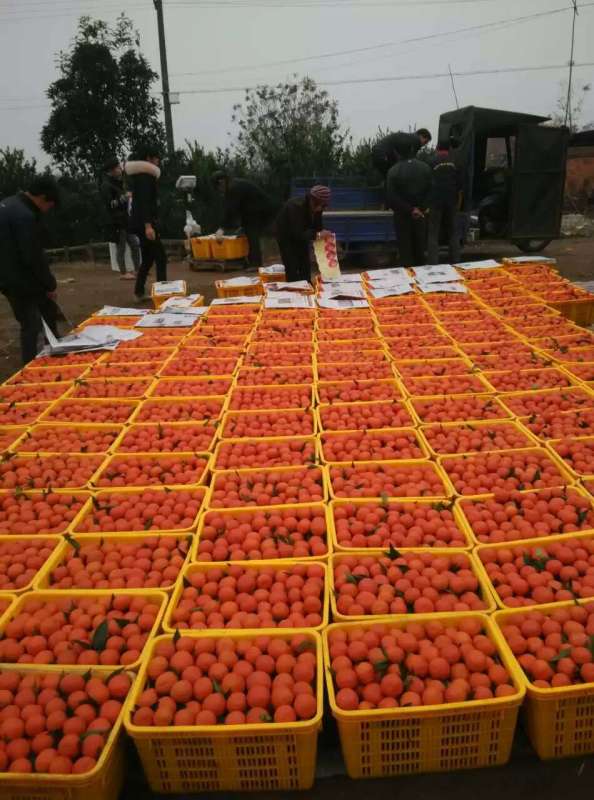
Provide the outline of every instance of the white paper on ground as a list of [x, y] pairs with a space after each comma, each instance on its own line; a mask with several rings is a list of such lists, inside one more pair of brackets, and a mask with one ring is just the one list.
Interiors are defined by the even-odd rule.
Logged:
[[361, 283], [362, 279], [362, 274], [341, 274], [335, 277], [327, 277], [321, 276], [321, 283], [331, 285], [335, 283]]
[[408, 294], [413, 292], [414, 290], [412, 286], [378, 287], [374, 286], [369, 288], [369, 292], [374, 299], [379, 299]]
[[458, 263], [453, 266], [457, 269], [467, 270], [484, 269], [491, 269], [501, 267], [501, 263], [495, 260], [491, 259], [479, 261]]
[[168, 281], [156, 282], [152, 284], [152, 290], [154, 294], [158, 296], [168, 294], [180, 293], [185, 294], [187, 289], [185, 280], [177, 280], [175, 281]]
[[259, 268], [259, 273], [267, 275], [283, 275], [285, 272], [285, 266], [282, 264], [274, 264]]
[[[43, 329], [48, 342], [41, 354], [54, 355], [105, 349], [114, 350], [121, 339], [115, 337], [110, 333], [114, 326], [90, 326], [82, 332], [70, 334], [60, 339], [54, 335], [42, 318]], [[114, 329], [122, 334], [121, 329]], [[134, 331], [127, 331], [124, 333], [134, 333]], [[137, 335], [130, 338], [137, 338]]]
[[411, 281], [412, 279], [405, 268], [398, 267], [396, 268], [390, 268], [370, 270], [366, 272], [367, 279], [373, 282], [394, 277], [397, 280], [404, 280]]
[[224, 305], [247, 304], [259, 304], [262, 298], [260, 294], [256, 296], [240, 296], [229, 298], [216, 298], [211, 301], [211, 305]]
[[315, 308], [313, 296], [309, 295], [303, 295], [295, 293], [286, 293], [270, 293], [265, 297], [264, 306], [267, 309], [306, 309]]
[[255, 277], [241, 276], [236, 277], [228, 279], [221, 280], [218, 282], [221, 286], [226, 287], [253, 286], [261, 284], [259, 278]]
[[467, 287], [460, 283], [419, 283], [418, 288], [424, 293], [446, 292], [447, 293], [467, 293], [468, 291]]
[[149, 313], [149, 309], [144, 309], [120, 307], [116, 307], [105, 305], [105, 306], [96, 312], [95, 312], [93, 316], [101, 317], [122, 316], [141, 316]]
[[339, 300], [320, 297], [317, 302], [318, 306], [321, 308], [336, 310], [346, 310], [364, 308], [368, 308], [369, 306], [367, 300]]
[[193, 314], [175, 313], [154, 313], [146, 316], [136, 323], [135, 327], [140, 328], [145, 328], [192, 327], [195, 323], [197, 318]]
[[422, 281], [434, 283], [443, 282], [451, 282], [460, 280], [460, 276], [452, 266], [448, 264], [443, 264], [439, 265], [429, 265], [417, 267], [413, 269], [414, 274], [418, 282]]
[[269, 293], [272, 292], [289, 291], [294, 292], [313, 291], [313, 286], [307, 281], [304, 280], [300, 281], [285, 282], [287, 281], [271, 282], [267, 283], [264, 287]]
[[110, 325], [89, 325], [84, 328], [84, 333], [95, 341], [105, 342], [106, 341], [130, 341], [138, 338], [141, 334], [129, 329], [125, 329]]
[[556, 264], [557, 262], [555, 258], [545, 257], [534, 255], [535, 256], [530, 256], [525, 256], [513, 257], [505, 260], [509, 263], [515, 264], [532, 263], [537, 263]]
[[329, 287], [324, 286], [321, 296], [322, 298], [331, 300], [344, 299], [366, 299], [365, 291], [362, 285], [352, 284], [335, 284]]

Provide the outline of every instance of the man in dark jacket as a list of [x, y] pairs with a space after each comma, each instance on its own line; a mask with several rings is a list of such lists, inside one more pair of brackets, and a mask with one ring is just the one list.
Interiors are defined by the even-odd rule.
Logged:
[[388, 172], [396, 163], [399, 159], [407, 159], [415, 156], [419, 150], [430, 142], [432, 137], [428, 129], [422, 128], [415, 133], [397, 132], [388, 135], [377, 142], [372, 149], [372, 164], [384, 179]]
[[129, 245], [135, 273], [139, 271], [140, 263], [140, 247], [138, 237], [129, 232], [128, 197], [124, 186], [122, 169], [118, 159], [114, 157], [108, 160], [104, 166], [104, 177], [101, 187], [101, 194], [109, 220], [108, 240], [116, 245], [116, 255], [121, 279], [134, 279], [133, 275], [127, 273], [125, 261], [126, 245]]
[[426, 234], [425, 215], [432, 185], [432, 175], [430, 167], [424, 162], [413, 157], [408, 159], [402, 159], [389, 170], [387, 177], [387, 194], [389, 206], [393, 209], [396, 236], [399, 253], [399, 265], [403, 267], [419, 266], [425, 263], [424, 255]]
[[130, 226], [130, 230], [139, 237], [141, 250], [141, 265], [136, 277], [135, 292], [137, 300], [142, 300], [145, 296], [146, 279], [153, 265], [156, 264], [156, 273], [157, 281], [167, 281], [167, 256], [160, 237], [158, 185], [160, 174], [160, 154], [157, 147], [149, 145], [139, 149], [138, 155], [141, 160], [127, 161], [124, 171], [128, 177], [132, 196]]
[[24, 365], [34, 359], [38, 351], [38, 342], [42, 329], [42, 317], [51, 329], [57, 335], [56, 281], [50, 269], [48, 260], [43, 248], [44, 232], [40, 216], [53, 208], [59, 202], [59, 191], [56, 181], [49, 175], [33, 178], [26, 191], [0, 201], [0, 291], [5, 295], [20, 326], [21, 351]]
[[217, 237], [222, 238], [225, 229], [241, 227], [244, 231], [249, 243], [248, 262], [250, 266], [257, 268], [262, 266], [262, 254], [260, 241], [261, 235], [274, 216], [275, 204], [262, 189], [249, 180], [232, 178], [222, 169], [213, 173], [213, 183], [222, 196], [222, 213], [219, 220], [219, 227], [216, 233]]
[[310, 249], [311, 243], [317, 238], [325, 238], [331, 234], [323, 229], [322, 218], [323, 210], [329, 206], [331, 193], [329, 187], [316, 185], [304, 196], [289, 199], [280, 210], [275, 222], [276, 236], [282, 260], [285, 267], [286, 280], [290, 282], [303, 280], [311, 281], [311, 272]]
[[428, 251], [427, 264], [440, 264], [439, 252], [440, 232], [443, 224], [446, 231], [449, 251], [449, 263], [454, 264], [460, 262], [460, 239], [456, 223], [462, 185], [462, 175], [451, 156], [448, 142], [439, 142], [431, 167], [433, 179], [429, 202], [428, 225]]

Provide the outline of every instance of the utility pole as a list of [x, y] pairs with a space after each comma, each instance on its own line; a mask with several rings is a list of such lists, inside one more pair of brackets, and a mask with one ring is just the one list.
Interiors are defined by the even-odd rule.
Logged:
[[173, 129], [167, 59], [166, 46], [162, 0], [152, 0], [157, 13], [158, 31], [161, 69], [163, 102], [167, 145], [168, 154], [172, 155], [174, 151], [174, 146]]
[[572, 0], [573, 9], [573, 13], [571, 35], [571, 44], [569, 65], [568, 88], [565, 113], [565, 126], [569, 125], [570, 133], [573, 128], [572, 105], [572, 83], [574, 60], [575, 34], [575, 30], [578, 13], [578, 9], [577, 0]]

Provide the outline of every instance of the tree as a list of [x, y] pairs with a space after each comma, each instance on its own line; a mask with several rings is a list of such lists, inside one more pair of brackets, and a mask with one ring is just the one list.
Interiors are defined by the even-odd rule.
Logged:
[[6, 197], [15, 194], [17, 191], [25, 189], [27, 185], [37, 172], [37, 168], [35, 159], [27, 159], [22, 149], [6, 147], [5, 149], [0, 149], [0, 198]]
[[43, 148], [65, 174], [82, 174], [89, 177], [98, 175], [105, 160], [110, 156], [125, 157], [142, 141], [164, 143], [164, 130], [160, 118], [160, 102], [150, 94], [152, 84], [159, 78], [140, 51], [140, 39], [129, 18], [122, 14], [114, 25], [85, 16], [80, 18], [77, 33], [70, 49], [58, 54], [59, 77], [46, 91], [52, 107], [49, 119], [42, 131], [41, 140]]
[[292, 82], [246, 90], [244, 103], [235, 106], [232, 120], [239, 128], [234, 151], [252, 175], [257, 176], [268, 189], [280, 198], [286, 196], [292, 179], [298, 176], [325, 176], [335, 174], [340, 164], [343, 147], [348, 138], [348, 132], [342, 129], [339, 120], [338, 103], [325, 91], [318, 88], [314, 80], [305, 77], [299, 81], [296, 76]]
[[561, 82], [559, 86], [559, 96], [557, 100], [555, 110], [551, 115], [551, 121], [555, 126], [570, 125], [567, 118], [570, 116], [571, 120], [570, 132], [573, 134], [581, 130], [588, 130], [594, 128], [594, 123], [582, 124], [581, 119], [583, 111], [583, 107], [588, 94], [591, 90], [591, 84], [587, 83], [576, 89], [575, 85], [572, 87], [570, 101], [571, 115], [567, 114], [568, 104], [568, 86], [567, 82]]

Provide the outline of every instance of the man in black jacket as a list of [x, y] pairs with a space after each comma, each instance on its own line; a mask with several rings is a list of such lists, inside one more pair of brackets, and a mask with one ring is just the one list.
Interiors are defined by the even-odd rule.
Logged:
[[128, 177], [132, 196], [130, 230], [139, 237], [141, 249], [141, 265], [136, 277], [135, 294], [138, 300], [144, 299], [146, 280], [149, 272], [155, 262], [157, 281], [167, 281], [167, 256], [160, 237], [158, 185], [160, 174], [160, 154], [157, 147], [148, 145], [140, 149], [138, 155], [141, 160], [127, 161], [124, 171]]
[[391, 168], [387, 177], [387, 194], [389, 206], [393, 209], [396, 236], [399, 253], [399, 266], [406, 267], [418, 266], [425, 263], [424, 255], [426, 234], [425, 215], [432, 185], [432, 173], [428, 164], [416, 158], [412, 157], [408, 159], [402, 159]]
[[109, 219], [108, 240], [116, 245], [116, 255], [121, 279], [134, 279], [133, 275], [127, 273], [125, 261], [126, 245], [129, 245], [135, 273], [140, 269], [140, 247], [138, 237], [129, 232], [128, 197], [124, 186], [122, 169], [118, 159], [114, 157], [108, 160], [104, 165], [104, 177], [101, 187], [101, 194]]
[[462, 175], [451, 156], [448, 142], [439, 142], [434, 159], [431, 165], [433, 180], [429, 203], [428, 228], [428, 251], [427, 264], [440, 264], [439, 251], [440, 231], [443, 224], [446, 231], [449, 251], [449, 263], [454, 264], [460, 262], [460, 238], [456, 223], [462, 185]]
[[427, 128], [421, 128], [415, 133], [397, 132], [389, 134], [378, 141], [373, 147], [371, 152], [372, 162], [377, 171], [385, 178], [388, 172], [396, 163], [399, 159], [407, 159], [415, 156], [419, 150], [427, 145], [432, 139], [431, 134]]
[[260, 241], [261, 235], [274, 216], [275, 206], [272, 200], [262, 189], [252, 182], [244, 179], [232, 178], [223, 170], [218, 170], [213, 175], [213, 182], [216, 188], [221, 193], [223, 207], [216, 236], [222, 238], [225, 229], [242, 227], [249, 242], [248, 262], [250, 266], [257, 268], [262, 266], [262, 254]]
[[275, 222], [276, 236], [286, 276], [288, 282], [304, 280], [311, 281], [311, 272], [310, 249], [311, 243], [317, 238], [323, 238], [331, 234], [323, 230], [322, 217], [324, 209], [329, 206], [331, 194], [330, 190], [327, 186], [316, 185], [304, 196], [289, 199], [280, 210]]
[[24, 365], [34, 359], [38, 351], [38, 342], [42, 329], [42, 317], [51, 329], [57, 335], [56, 281], [50, 269], [48, 260], [43, 248], [44, 232], [40, 217], [59, 203], [59, 191], [56, 181], [50, 176], [45, 175], [32, 179], [26, 191], [0, 201], [0, 291], [5, 295], [20, 326], [21, 351]]

